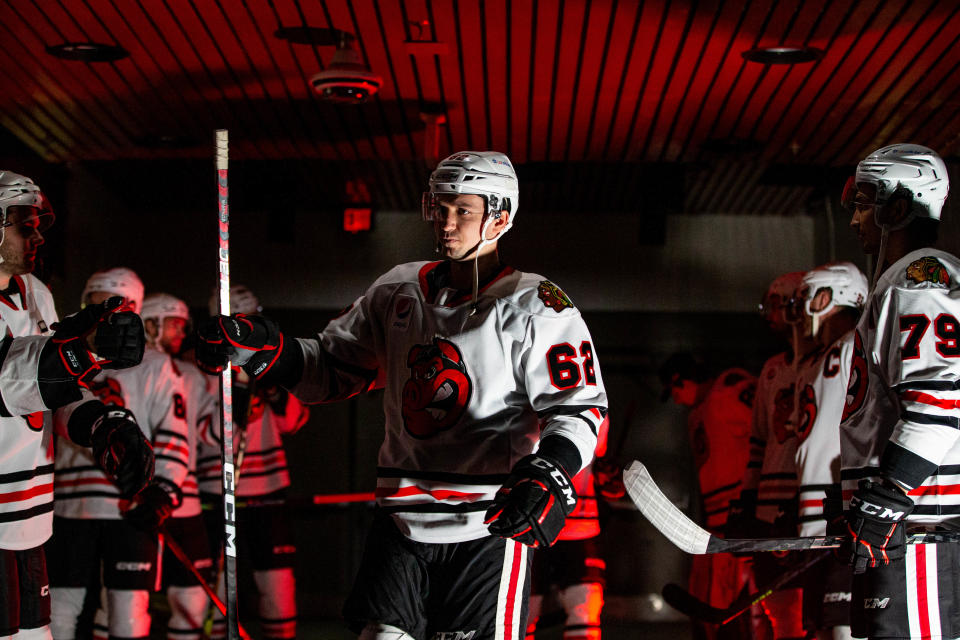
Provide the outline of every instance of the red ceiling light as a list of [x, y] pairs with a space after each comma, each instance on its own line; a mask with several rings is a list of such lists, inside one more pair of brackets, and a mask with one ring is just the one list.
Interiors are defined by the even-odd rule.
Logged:
[[130, 56], [128, 51], [119, 45], [115, 45], [91, 42], [69, 42], [61, 44], [46, 46], [46, 53], [61, 59], [85, 62], [113, 62]]
[[764, 47], [751, 49], [741, 53], [742, 57], [748, 61], [766, 64], [796, 64], [816, 61], [823, 56], [824, 51], [818, 48], [804, 46], [798, 47], [779, 46], [775, 47]]

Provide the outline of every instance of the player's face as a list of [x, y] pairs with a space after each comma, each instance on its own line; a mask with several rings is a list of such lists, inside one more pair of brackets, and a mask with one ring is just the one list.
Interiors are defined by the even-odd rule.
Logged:
[[881, 228], [874, 222], [877, 209], [876, 198], [876, 189], [874, 185], [864, 184], [857, 186], [857, 192], [854, 198], [853, 211], [850, 226], [856, 233], [865, 254], [876, 254], [879, 250], [881, 238]]
[[[482, 197], [474, 194], [445, 194], [439, 197], [439, 209], [434, 225], [435, 232], [440, 252], [448, 260], [459, 261], [473, 258], [473, 249], [479, 242], [486, 204]], [[480, 253], [486, 253], [494, 249], [493, 245], [486, 245]]]
[[3, 243], [0, 247], [0, 255], [3, 259], [0, 270], [9, 275], [20, 275], [31, 273], [35, 267], [37, 250], [44, 240], [39, 228], [43, 218], [37, 218], [39, 211], [36, 207], [15, 205], [7, 207], [7, 222], [11, 224], [5, 228]]
[[172, 355], [177, 355], [180, 351], [186, 335], [187, 320], [180, 318], [168, 317], [163, 320], [158, 342], [165, 352]]

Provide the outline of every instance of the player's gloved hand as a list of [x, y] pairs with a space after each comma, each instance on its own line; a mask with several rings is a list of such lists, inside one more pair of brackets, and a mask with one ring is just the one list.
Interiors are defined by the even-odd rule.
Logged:
[[144, 436], [133, 415], [128, 409], [117, 407], [107, 407], [105, 412], [94, 421], [90, 436], [90, 442], [96, 463], [119, 489], [121, 497], [131, 498], [141, 491], [152, 480], [154, 469], [154, 454], [151, 446]]
[[[252, 378], [260, 380], [271, 374], [269, 379], [291, 387], [299, 380], [300, 374], [296, 367], [302, 367], [302, 355], [295, 339], [287, 343], [277, 324], [265, 317], [238, 314], [231, 316], [216, 316], [198, 325], [196, 354], [198, 366], [207, 373], [213, 375], [219, 374], [229, 361], [242, 368]], [[285, 350], [286, 345], [294, 346]]]
[[485, 523], [492, 534], [505, 538], [512, 538], [523, 544], [536, 548], [545, 548], [553, 545], [563, 526], [566, 518], [573, 510], [577, 502], [577, 496], [569, 476], [558, 463], [539, 454], [531, 454], [519, 460], [513, 468], [506, 482], [497, 493], [493, 504], [485, 513]]
[[623, 497], [626, 493], [622, 475], [622, 468], [609, 458], [601, 457], [595, 459], [592, 464], [592, 469], [596, 490], [602, 497], [608, 500], [615, 500]]
[[134, 499], [133, 507], [123, 513], [123, 517], [138, 529], [150, 533], [157, 532], [176, 507], [182, 502], [182, 494], [176, 486], [169, 482], [157, 479], [142, 490]]
[[869, 567], [889, 564], [890, 560], [903, 558], [906, 552], [904, 521], [914, 508], [912, 500], [896, 487], [861, 479], [858, 489], [851, 498], [850, 507], [845, 515], [848, 529], [852, 537], [852, 548], [849, 562], [854, 566], [854, 573], [862, 573]]
[[752, 489], [743, 489], [738, 498], [731, 500], [727, 520], [723, 528], [723, 535], [727, 538], [752, 538], [765, 537], [765, 532], [769, 525], [760, 521], [756, 518], [757, 497], [757, 491]]
[[80, 311], [53, 324], [51, 328], [55, 331], [54, 339], [63, 345], [75, 338], [79, 338], [100, 357], [97, 363], [100, 367], [108, 369], [120, 369], [138, 365], [142, 360], [145, 344], [145, 335], [141, 318], [126, 304], [121, 296], [114, 296], [101, 303], [88, 305]]

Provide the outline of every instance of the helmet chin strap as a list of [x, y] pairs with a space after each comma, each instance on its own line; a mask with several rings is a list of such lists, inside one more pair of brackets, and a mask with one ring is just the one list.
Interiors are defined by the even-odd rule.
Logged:
[[480, 241], [474, 248], [472, 293], [471, 316], [475, 314], [477, 310], [478, 300], [479, 276], [479, 269], [478, 262], [481, 249], [488, 244], [490, 244], [496, 240], [498, 236], [492, 239], [487, 239], [487, 231], [490, 225], [499, 218], [487, 215], [487, 218], [482, 225], [480, 237]]

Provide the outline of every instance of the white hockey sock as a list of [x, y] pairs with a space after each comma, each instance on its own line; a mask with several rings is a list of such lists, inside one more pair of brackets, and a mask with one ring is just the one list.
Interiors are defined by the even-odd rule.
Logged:
[[559, 592], [559, 600], [567, 615], [564, 631], [564, 638], [575, 638], [587, 640], [600, 640], [601, 635], [600, 626], [600, 614], [604, 603], [602, 586], [598, 583], [583, 583], [569, 586]]
[[254, 577], [259, 593], [258, 611], [261, 621], [264, 638], [295, 638], [296, 634], [297, 613], [295, 595], [295, 580], [293, 568], [283, 568], [264, 571], [254, 571]]
[[29, 629], [22, 629], [12, 636], [10, 637], [14, 640], [51, 640], [53, 638], [50, 627], [45, 625], [45, 626]]
[[168, 624], [168, 639], [173, 640], [199, 640], [202, 635], [204, 622], [209, 604], [209, 600], [201, 585], [187, 587], [181, 586], [170, 586], [167, 590], [167, 596], [171, 611], [171, 615]]
[[110, 636], [125, 638], [148, 638], [150, 631], [151, 617], [149, 613], [149, 591], [143, 590], [129, 590], [107, 589], [107, 609], [108, 627]]
[[51, 603], [51, 621], [50, 628], [53, 637], [59, 640], [74, 640], [79, 617], [82, 611], [87, 589], [82, 587], [51, 587], [50, 591]]

